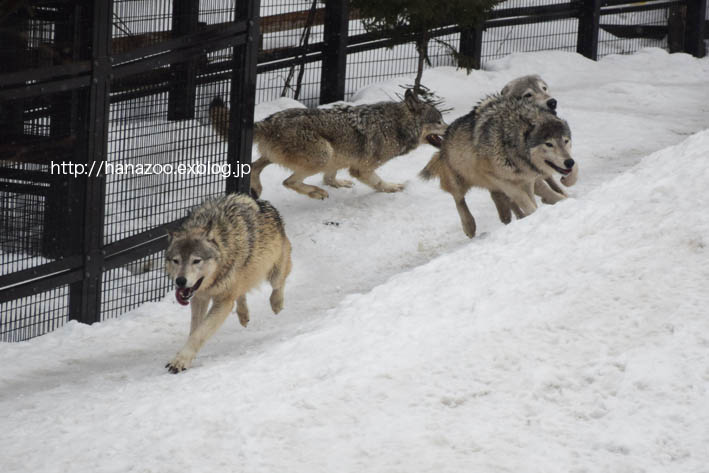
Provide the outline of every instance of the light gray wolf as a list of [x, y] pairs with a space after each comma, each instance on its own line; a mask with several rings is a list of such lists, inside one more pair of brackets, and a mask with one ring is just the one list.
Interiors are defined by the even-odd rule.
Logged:
[[[550, 95], [548, 84], [538, 75], [534, 74], [520, 77], [509, 82], [504, 86], [501, 92], [503, 96], [519, 97], [533, 102], [540, 106], [546, 107], [555, 112], [558, 103], [557, 100]], [[566, 193], [556, 182], [552, 176], [546, 179], [539, 179], [535, 185], [535, 193], [541, 197], [543, 202], [549, 204], [553, 204], [567, 197]], [[561, 176], [560, 182], [566, 186], [572, 186], [577, 180], [579, 167], [577, 163], [570, 174], [566, 176]]]
[[471, 238], [475, 235], [475, 221], [465, 202], [465, 193], [474, 186], [488, 189], [497, 208], [501, 222], [510, 223], [512, 210], [519, 219], [530, 214], [536, 209], [534, 193], [535, 182], [539, 179], [550, 177], [554, 171], [566, 176], [571, 172], [575, 164], [570, 154], [571, 134], [567, 123], [549, 110], [525, 99], [497, 94], [482, 100], [470, 113], [455, 120], [449, 127], [443, 139], [440, 151], [435, 154], [419, 175], [424, 179], [439, 178], [441, 188], [453, 196], [465, 234]]
[[272, 287], [270, 302], [273, 313], [279, 313], [283, 307], [285, 281], [291, 269], [291, 244], [286, 235], [284, 225], [278, 212], [270, 203], [239, 194], [230, 194], [213, 200], [208, 200], [191, 212], [179, 229], [169, 235], [169, 243], [166, 253], [166, 271], [176, 287], [176, 300], [183, 305], [191, 305], [191, 318], [190, 333], [186, 343], [173, 359], [166, 366], [172, 374], [188, 369], [200, 348], [219, 328], [232, 310], [235, 300], [240, 323], [245, 327], [250, 320], [246, 299], [247, 292], [265, 280], [269, 281]]
[[[377, 175], [376, 169], [394, 157], [407, 153], [427, 141], [437, 147], [447, 126], [436, 107], [419, 99], [411, 90], [406, 90], [404, 101], [352, 106], [340, 106], [324, 109], [289, 109], [278, 112], [255, 124], [253, 135], [261, 156], [252, 166], [251, 179], [252, 196], [260, 196], [262, 191], [260, 174], [268, 164], [277, 163], [291, 170], [293, 174], [283, 182], [284, 186], [315, 199], [328, 198], [328, 193], [323, 188], [303, 183], [304, 179], [320, 172], [324, 173], [324, 183], [335, 188], [353, 186], [352, 181], [336, 179], [338, 169], [349, 168], [350, 175], [380, 192], [399, 192], [405, 185], [386, 182]], [[221, 98], [215, 98], [210, 105], [210, 117], [215, 130], [226, 140], [228, 132], [228, 111]]]

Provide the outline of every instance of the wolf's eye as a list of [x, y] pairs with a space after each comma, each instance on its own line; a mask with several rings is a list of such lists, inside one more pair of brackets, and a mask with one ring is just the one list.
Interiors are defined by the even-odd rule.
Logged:
[[542, 87], [542, 89], [545, 93], [547, 91], [547, 87]]
[[532, 97], [532, 93], [526, 93], [524, 96], [524, 98], [530, 98]]
[[175, 264], [179, 264], [179, 259], [174, 258], [173, 257], [172, 262]]
[[194, 264], [198, 264], [203, 260], [199, 259], [195, 259], [191, 262]]
[[549, 142], [546, 142], [545, 145], [549, 148], [553, 148], [553, 143]]
[[570, 143], [569, 142], [569, 139], [565, 139], [564, 142], [566, 144]]

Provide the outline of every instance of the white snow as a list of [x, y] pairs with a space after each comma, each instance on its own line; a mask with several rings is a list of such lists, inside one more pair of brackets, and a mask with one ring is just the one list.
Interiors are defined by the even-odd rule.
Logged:
[[[574, 135], [574, 154], [581, 171], [571, 199], [503, 227], [486, 191], [472, 189], [467, 198], [481, 234], [471, 241], [464, 237], [452, 199], [434, 184], [415, 177], [434, 151], [427, 145], [382, 167], [384, 179], [408, 184], [403, 194], [378, 194], [358, 182], [353, 189], [333, 189], [325, 202], [310, 200], [279, 185], [288, 173], [272, 165], [263, 172], [264, 196], [282, 212], [293, 247], [294, 270], [287, 283], [285, 310], [275, 317], [268, 308], [266, 286], [250, 295], [251, 325], [243, 330], [234, 316], [200, 352], [191, 370], [171, 376], [163, 367], [183, 343], [189, 326], [189, 309], [179, 306], [172, 295], [117, 319], [90, 326], [73, 323], [29, 342], [0, 344], [0, 471], [7, 472], [336, 472], [706, 472], [709, 461], [709, 195], [709, 62], [650, 48], [631, 56], [609, 56], [596, 63], [567, 52], [515, 54], [471, 75], [447, 67], [426, 71], [423, 82], [445, 99], [449, 121], [467, 112], [476, 101], [518, 75], [538, 72], [548, 82]], [[359, 92], [359, 103], [392, 97], [413, 78], [403, 77]], [[257, 118], [289, 105], [285, 103], [259, 106]]]

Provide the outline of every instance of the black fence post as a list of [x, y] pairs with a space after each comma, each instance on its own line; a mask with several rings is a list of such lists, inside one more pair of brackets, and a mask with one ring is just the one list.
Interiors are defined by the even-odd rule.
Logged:
[[460, 35], [460, 43], [459, 50], [458, 67], [469, 69], [480, 69], [481, 65], [482, 39], [484, 26], [484, 22], [481, 22], [473, 28], [462, 28]]
[[686, 5], [676, 4], [670, 6], [668, 10], [667, 32], [667, 44], [670, 53], [684, 52], [685, 29], [686, 19]]
[[[26, 55], [19, 52], [25, 51], [27, 41], [25, 33], [27, 29], [27, 20], [16, 14], [10, 14], [0, 29], [0, 40], [4, 44], [0, 51], [0, 62], [5, 72], [14, 72], [24, 70]], [[4, 123], [0, 130], [0, 143], [10, 143], [24, 134], [24, 106], [23, 99], [4, 102], [0, 108], [0, 123]]]
[[323, 35], [324, 47], [321, 74], [321, 80], [320, 103], [323, 104], [343, 100], [345, 96], [345, 86], [347, 59], [347, 49], [349, 18], [349, 0], [328, 0], [325, 4], [324, 31]]
[[[81, 203], [83, 192], [83, 183], [73, 175], [58, 173], [52, 174], [52, 180], [45, 203], [44, 227], [42, 235], [42, 255], [49, 258], [59, 258], [81, 252], [80, 246], [81, 236], [78, 232], [66, 231], [67, 227], [79, 229], [83, 226], [83, 207]], [[81, 19], [82, 9], [78, 4], [58, 5], [58, 16], [55, 29], [55, 41], [57, 54], [53, 58], [54, 64], [72, 63], [81, 59]], [[53, 94], [51, 101], [50, 134], [54, 139], [64, 139], [77, 136], [79, 129], [78, 121], [82, 94], [76, 90]], [[75, 160], [73, 154], [55, 157], [54, 161]]]
[[706, 29], [706, 16], [707, 0], [686, 0], [687, 7], [686, 16], [685, 43], [685, 52], [693, 55], [696, 57], [705, 57], [706, 50], [704, 42]]
[[99, 172], [102, 164], [107, 158], [110, 77], [111, 73], [111, 45], [113, 0], [91, 2], [89, 8], [91, 21], [90, 32], [90, 58], [92, 62], [92, 77], [90, 89], [84, 96], [88, 96], [87, 106], [82, 110], [84, 124], [82, 134], [82, 138], [77, 145], [82, 147], [79, 152], [85, 155], [81, 161], [85, 164], [89, 173], [80, 177], [84, 185], [83, 202], [83, 220], [81, 241], [83, 261], [83, 280], [70, 286], [69, 318], [80, 322], [89, 324], [100, 321], [103, 256], [102, 248], [104, 231], [105, 199], [105, 175]]
[[230, 103], [227, 159], [233, 172], [226, 180], [226, 192], [231, 193], [235, 192], [248, 194], [250, 190], [250, 175], [240, 175], [244, 164], [251, 164], [251, 158], [257, 70], [257, 61], [259, 38], [259, 14], [260, 0], [243, 0], [236, 2], [235, 21], [247, 19], [248, 23], [248, 34], [246, 44], [234, 48], [233, 63], [230, 91]]
[[[168, 120], [177, 120], [190, 119], [195, 117], [197, 62], [196, 58], [170, 65], [170, 89], [168, 101]], [[197, 32], [199, 27], [199, 0], [172, 0], [172, 33], [175, 38]]]
[[597, 60], [599, 27], [600, 21], [600, 11], [602, 0], [582, 0], [581, 5], [581, 11], [579, 16], [577, 44], [577, 52], [593, 60]]

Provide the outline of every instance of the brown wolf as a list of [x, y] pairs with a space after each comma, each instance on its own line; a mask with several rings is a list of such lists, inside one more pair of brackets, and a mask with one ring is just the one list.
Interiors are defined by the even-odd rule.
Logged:
[[176, 286], [176, 298], [179, 303], [185, 305], [191, 304], [191, 319], [190, 334], [184, 346], [166, 366], [172, 374], [187, 369], [202, 346], [218, 329], [231, 311], [236, 300], [240, 323], [245, 327], [249, 321], [249, 313], [246, 301], [247, 292], [265, 280], [269, 281], [273, 289], [270, 298], [271, 307], [274, 313], [280, 312], [284, 302], [283, 295], [285, 280], [291, 269], [291, 244], [285, 233], [284, 225], [277, 210], [266, 201], [257, 201], [248, 196], [236, 194], [231, 194], [209, 201], [194, 209], [179, 229], [170, 235], [170, 241], [166, 253], [166, 271]]
[[498, 95], [485, 98], [472, 112], [452, 122], [444, 137], [440, 152], [436, 153], [420, 174], [423, 179], [440, 178], [441, 189], [453, 195], [465, 234], [471, 238], [475, 235], [476, 225], [464, 199], [468, 190], [474, 186], [488, 189], [497, 207], [500, 219], [505, 223], [509, 223], [512, 210], [519, 218], [531, 214], [536, 208], [534, 193], [535, 181], [549, 177], [555, 172], [565, 175], [570, 174], [575, 164], [570, 155], [571, 135], [568, 125], [545, 107], [541, 107], [522, 98]]
[[[251, 181], [252, 196], [260, 196], [262, 191], [260, 173], [268, 164], [277, 163], [293, 171], [292, 175], [283, 182], [284, 186], [315, 199], [328, 198], [328, 193], [322, 188], [304, 183], [303, 179], [320, 172], [324, 173], [324, 183], [335, 188], [352, 186], [352, 181], [336, 179], [338, 169], [348, 168], [351, 175], [379, 192], [398, 192], [404, 188], [403, 184], [396, 184], [383, 181], [376, 173], [376, 169], [394, 157], [410, 152], [420, 144], [429, 142], [437, 146], [447, 126], [436, 107], [421, 100], [408, 89], [402, 102], [383, 102], [369, 105], [351, 106], [338, 106], [326, 109], [290, 109], [275, 113], [254, 125], [254, 140], [258, 145], [261, 156], [252, 166]], [[210, 105], [210, 119], [216, 131], [226, 140], [228, 132], [228, 111], [221, 98], [215, 98]]]

